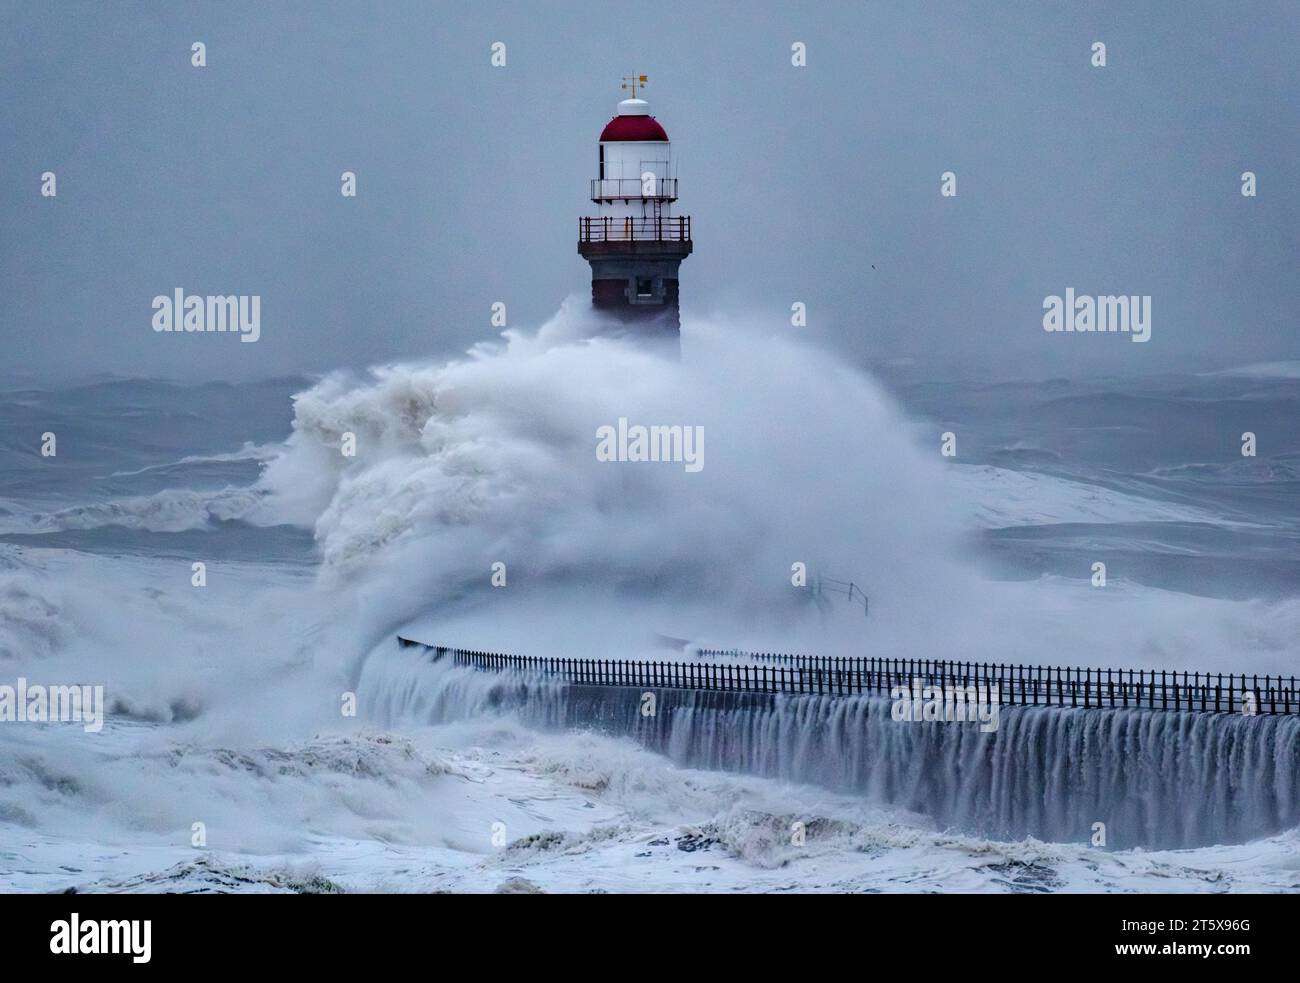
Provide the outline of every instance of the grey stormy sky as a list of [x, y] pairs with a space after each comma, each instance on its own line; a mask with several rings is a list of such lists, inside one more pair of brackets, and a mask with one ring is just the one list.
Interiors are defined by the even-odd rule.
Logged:
[[[186, 378], [251, 378], [453, 353], [491, 335], [489, 305], [505, 300], [513, 326], [537, 325], [590, 280], [573, 243], [601, 128], [615, 110], [620, 75], [648, 73], [650, 106], [672, 138], [681, 184], [679, 211], [693, 215], [696, 252], [682, 267], [683, 318], [723, 315], [760, 330], [795, 329], [857, 361], [912, 359], [921, 374], [1011, 376], [1208, 369], [1298, 356], [1299, 2], [949, 3], [516, 3], [386, 2], [27, 3], [0, 4], [0, 227], [0, 375], [71, 379], [99, 372]], [[1153, 340], [1046, 334], [1041, 327], [1043, 298], [1071, 287], [1089, 294], [1151, 294]], [[152, 332], [150, 301], [174, 290], [262, 296], [262, 340]], [[809, 327], [788, 327], [790, 303], [808, 304]], [[358, 173], [357, 198], [339, 195], [342, 171]], [[940, 197], [940, 174], [957, 173], [958, 197]], [[43, 171], [57, 173], [57, 198], [40, 197]], [[1258, 174], [1258, 197], [1239, 194], [1244, 170]], [[207, 67], [190, 66], [192, 42], [207, 44]], [[1107, 67], [1089, 64], [1093, 41], [1107, 44]], [[492, 42], [507, 44], [507, 67], [490, 65]], [[807, 67], [790, 65], [794, 41], [807, 44]]]

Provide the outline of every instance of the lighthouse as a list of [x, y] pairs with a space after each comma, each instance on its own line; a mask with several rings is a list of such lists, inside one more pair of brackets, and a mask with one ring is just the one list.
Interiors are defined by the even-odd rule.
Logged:
[[668, 343], [676, 350], [680, 333], [678, 272], [681, 261], [692, 252], [690, 217], [671, 214], [677, 195], [677, 181], [672, 171], [671, 146], [665, 129], [650, 113], [647, 101], [636, 94], [648, 78], [634, 75], [624, 79], [623, 88], [631, 90], [631, 98], [624, 99], [600, 136], [596, 177], [591, 180], [590, 197], [598, 214], [579, 218], [578, 252], [592, 267], [592, 306], [610, 320], [612, 332]]

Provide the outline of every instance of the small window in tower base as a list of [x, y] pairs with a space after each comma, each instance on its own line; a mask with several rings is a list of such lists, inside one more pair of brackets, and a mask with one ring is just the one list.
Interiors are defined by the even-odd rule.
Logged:
[[638, 297], [649, 297], [653, 296], [653, 279], [647, 278], [637, 278], [636, 283], [636, 293]]

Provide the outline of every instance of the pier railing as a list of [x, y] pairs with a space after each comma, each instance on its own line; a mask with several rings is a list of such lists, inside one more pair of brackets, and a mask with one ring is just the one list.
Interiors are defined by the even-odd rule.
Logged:
[[856, 600], [863, 605], [864, 616], [869, 616], [869, 600], [867, 595], [855, 582], [838, 580], [831, 578], [821, 577], [816, 582], [817, 591], [836, 593], [844, 595], [852, 602]]
[[700, 656], [730, 656], [747, 662], [672, 662], [539, 657], [431, 646], [401, 638], [403, 646], [417, 646], [430, 652], [433, 659], [450, 658], [451, 663], [485, 671], [514, 671], [536, 674], [579, 685], [772, 694], [888, 695], [898, 686], [927, 700], [931, 695], [913, 693], [914, 686], [975, 690], [978, 698], [1006, 706], [1053, 706], [1083, 708], [1135, 708], [1237, 713], [1300, 714], [1300, 688], [1295, 677], [1157, 670], [1036, 666], [935, 660], [827, 657], [702, 649]]

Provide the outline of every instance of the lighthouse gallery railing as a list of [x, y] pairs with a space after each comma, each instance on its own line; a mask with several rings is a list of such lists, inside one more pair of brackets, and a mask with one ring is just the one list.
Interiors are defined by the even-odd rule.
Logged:
[[651, 189], [647, 192], [647, 183], [639, 178], [598, 178], [591, 180], [591, 200], [596, 201], [623, 199], [638, 199], [675, 201], [677, 197], [677, 178], [655, 178], [649, 182]]
[[579, 219], [579, 242], [644, 241], [691, 241], [691, 221], [689, 216], [666, 216], [654, 218], [640, 218], [604, 216], [600, 217], [584, 217]]

